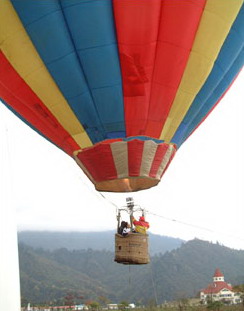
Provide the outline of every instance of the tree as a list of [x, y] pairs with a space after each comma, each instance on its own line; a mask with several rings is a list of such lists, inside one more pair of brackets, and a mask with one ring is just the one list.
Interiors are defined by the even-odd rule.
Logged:
[[176, 294], [178, 309], [180, 311], [187, 310], [187, 308], [189, 305], [189, 298], [188, 300], [187, 295], [186, 293], [182, 291], [178, 291]]
[[23, 296], [21, 294], [21, 305], [22, 307], [27, 306], [29, 301]]
[[98, 302], [94, 301], [87, 301], [86, 304], [89, 308], [90, 309], [94, 311], [99, 309], [100, 308], [100, 304]]
[[220, 309], [223, 305], [224, 304], [220, 301], [209, 301], [207, 307], [207, 309], [212, 310], [220, 311]]
[[71, 308], [72, 305], [73, 307], [74, 303], [74, 295], [70, 293], [69, 293], [64, 297], [65, 299], [64, 304], [66, 305], [64, 306], [69, 306]]
[[187, 308], [189, 305], [189, 300], [186, 298], [180, 298], [182, 299], [178, 300], [178, 310], [180, 311], [187, 310]]
[[152, 298], [148, 300], [147, 304], [148, 310], [152, 311], [157, 309], [157, 304], [155, 299], [153, 298]]
[[110, 301], [107, 297], [103, 296], [99, 296], [98, 298], [101, 303], [101, 304], [106, 306]]

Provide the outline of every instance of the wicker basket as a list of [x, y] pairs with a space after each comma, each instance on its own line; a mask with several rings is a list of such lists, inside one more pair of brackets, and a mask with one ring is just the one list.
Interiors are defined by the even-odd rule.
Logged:
[[131, 233], [124, 237], [118, 234], [115, 234], [115, 257], [114, 261], [118, 263], [127, 264], [146, 264], [150, 262], [148, 251], [148, 235], [136, 233]]

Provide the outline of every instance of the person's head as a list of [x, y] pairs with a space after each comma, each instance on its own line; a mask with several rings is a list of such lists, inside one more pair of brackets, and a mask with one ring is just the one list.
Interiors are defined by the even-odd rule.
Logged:
[[126, 226], [128, 228], [130, 228], [131, 226], [128, 222]]
[[127, 226], [127, 222], [123, 221], [121, 223], [121, 227], [123, 228]]
[[138, 219], [141, 221], [145, 221], [145, 220], [144, 216], [142, 216]]

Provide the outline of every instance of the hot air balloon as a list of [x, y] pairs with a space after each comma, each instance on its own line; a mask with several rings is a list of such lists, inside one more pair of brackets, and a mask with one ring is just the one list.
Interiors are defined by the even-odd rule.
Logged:
[[221, 99], [240, 71], [244, 62], [244, 0], [60, 0], [0, 0], [0, 98], [10, 110], [37, 132], [75, 159], [78, 164], [93, 183], [97, 190], [118, 192], [143, 190], [157, 185], [180, 146], [205, 119]]

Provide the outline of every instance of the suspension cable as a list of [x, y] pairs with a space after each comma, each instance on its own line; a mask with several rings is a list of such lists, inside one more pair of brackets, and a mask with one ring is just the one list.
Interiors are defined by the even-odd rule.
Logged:
[[157, 306], [158, 304], [158, 297], [157, 293], [156, 286], [154, 279], [152, 268], [152, 264], [150, 260], [149, 267], [151, 278], [153, 291], [156, 304]]
[[[168, 221], [173, 222], [190, 227], [191, 227], [205, 231], [207, 231], [213, 233], [224, 235], [228, 237], [240, 240], [240, 241], [244, 241], [244, 239], [240, 237], [230, 234], [218, 231], [205, 227], [197, 225], [196, 225], [186, 222], [176, 219], [167, 217], [165, 216], [150, 212], [150, 211], [143, 208], [142, 208], [146, 213], [151, 215], [157, 217], [164, 219]], [[107, 201], [112, 205], [118, 209], [118, 206], [110, 200], [105, 197], [101, 192], [98, 192], [100, 196], [102, 196], [103, 199]]]
[[187, 226], [195, 228], [206, 231], [213, 233], [216, 233], [220, 234], [233, 238], [243, 241], [244, 241], [244, 239], [240, 237], [239, 237], [229, 234], [222, 232], [221, 232], [208, 228], [197, 225], [195, 225], [190, 223], [184, 222], [180, 220], [175, 219], [166, 217], [161, 215], [156, 214], [146, 210], [147, 214], [150, 214], [156, 217], [162, 218], [168, 221], [170, 221], [174, 222]]

